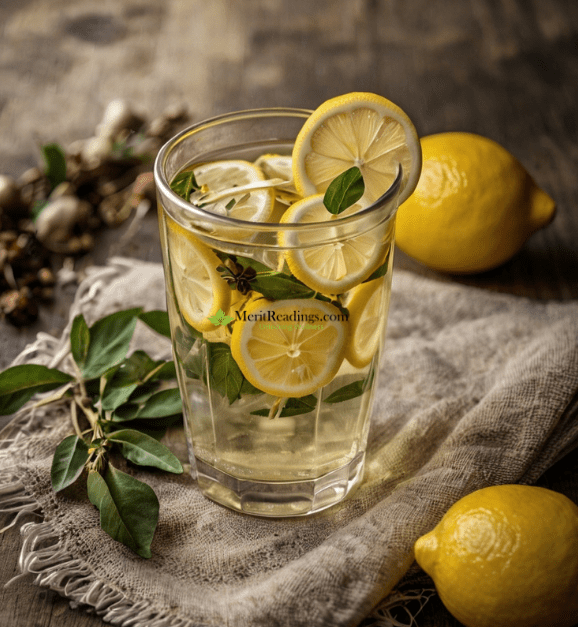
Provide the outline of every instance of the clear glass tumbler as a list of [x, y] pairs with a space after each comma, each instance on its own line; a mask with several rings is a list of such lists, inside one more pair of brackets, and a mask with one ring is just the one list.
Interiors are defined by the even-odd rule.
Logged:
[[[390, 299], [394, 230], [401, 170], [383, 197], [366, 208], [333, 216], [331, 220], [298, 223], [250, 222], [207, 211], [188, 202], [172, 191], [170, 182], [188, 166], [227, 159], [254, 161], [263, 154], [290, 155], [297, 134], [311, 112], [306, 110], [277, 108], [251, 110], [223, 115], [191, 126], [169, 141], [159, 152], [155, 165], [161, 239], [173, 349], [181, 394], [192, 472], [204, 494], [216, 502], [245, 513], [264, 516], [299, 516], [322, 510], [342, 500], [362, 479], [368, 429]], [[322, 293], [305, 285], [290, 268], [324, 268], [323, 259], [335, 259], [335, 255], [356, 255], [360, 250], [367, 262], [360, 275], [344, 282], [342, 293]]]

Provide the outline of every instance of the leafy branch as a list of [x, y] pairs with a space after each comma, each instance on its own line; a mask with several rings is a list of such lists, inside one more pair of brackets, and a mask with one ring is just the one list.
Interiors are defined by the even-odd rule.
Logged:
[[70, 345], [74, 375], [52, 368], [31, 364], [14, 366], [0, 373], [0, 415], [10, 414], [19, 410], [37, 394], [55, 391], [52, 395], [37, 400], [36, 406], [68, 402], [74, 433], [60, 442], [54, 453], [51, 470], [51, 482], [55, 492], [61, 492], [86, 475], [89, 500], [100, 510], [100, 527], [114, 539], [124, 544], [146, 559], [151, 556], [150, 545], [158, 522], [159, 502], [151, 487], [115, 467], [113, 461], [120, 455], [133, 464], [150, 467], [177, 474], [184, 472], [181, 464], [174, 454], [157, 439], [159, 426], [164, 429], [180, 417], [182, 408], [179, 390], [170, 383], [175, 377], [174, 361], [155, 361], [146, 352], [138, 350], [127, 356], [138, 318], [162, 335], [169, 335], [167, 312], [157, 311], [144, 313], [137, 308], [111, 314], [88, 326], [82, 314], [75, 317], [71, 326]]

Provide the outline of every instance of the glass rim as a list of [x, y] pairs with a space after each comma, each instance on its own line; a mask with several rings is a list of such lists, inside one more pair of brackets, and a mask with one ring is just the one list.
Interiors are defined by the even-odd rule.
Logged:
[[[182, 211], [184, 216], [208, 221], [217, 225], [265, 232], [296, 231], [309, 231], [329, 227], [329, 221], [300, 223], [254, 222], [217, 214], [192, 204], [174, 192], [171, 188], [163, 167], [172, 150], [190, 136], [205, 129], [225, 123], [263, 117], [299, 117], [307, 119], [313, 111], [308, 109], [285, 107], [267, 107], [241, 110], [222, 114], [205, 119], [187, 127], [168, 140], [160, 149], [155, 160], [153, 170], [155, 183], [160, 195], [167, 198]], [[380, 209], [382, 205], [392, 200], [399, 191], [403, 173], [401, 164], [399, 162], [396, 175], [389, 188], [377, 199], [356, 213], [345, 216], [335, 215], [331, 221], [331, 226], [346, 225], [361, 221], [367, 216]], [[384, 219], [390, 219], [396, 212], [398, 207], [396, 204]]]

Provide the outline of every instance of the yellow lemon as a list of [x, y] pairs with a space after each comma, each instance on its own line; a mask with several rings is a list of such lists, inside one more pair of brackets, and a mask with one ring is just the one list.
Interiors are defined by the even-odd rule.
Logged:
[[258, 299], [248, 304], [243, 311], [243, 317], [233, 325], [231, 344], [232, 355], [246, 378], [257, 388], [274, 396], [283, 398], [300, 397], [310, 394], [331, 381], [339, 369], [343, 360], [347, 333], [347, 325], [340, 310], [327, 302], [311, 299], [287, 299], [273, 302], [265, 299]]
[[220, 311], [227, 312], [231, 299], [231, 290], [216, 268], [221, 265], [221, 261], [214, 252], [191, 233], [172, 219], [167, 218], [167, 242], [173, 289], [182, 314], [189, 324], [200, 332], [213, 331], [216, 327], [209, 319]]
[[417, 187], [412, 195], [399, 209], [397, 217], [396, 242], [400, 249], [423, 264], [440, 271], [454, 273], [474, 273], [492, 269], [507, 261], [520, 249], [531, 234], [549, 223], [555, 214], [555, 201], [538, 187], [519, 161], [509, 152], [493, 140], [475, 134], [452, 132], [427, 136], [422, 139], [423, 166]]
[[419, 177], [421, 165], [421, 147], [415, 128], [406, 114], [396, 105], [382, 96], [364, 92], [353, 92], [330, 99], [318, 107], [307, 120], [297, 136], [292, 154], [292, 168], [297, 191], [304, 197], [324, 192], [334, 179], [349, 168], [356, 166], [360, 169], [365, 183], [365, 198], [367, 202], [374, 202], [387, 191], [395, 179], [401, 164], [403, 176], [400, 192], [400, 203], [413, 192]]
[[368, 232], [346, 238], [340, 236], [339, 229], [331, 225], [336, 219], [354, 214], [362, 208], [359, 204], [352, 205], [338, 216], [330, 213], [323, 203], [323, 193], [305, 198], [293, 204], [282, 216], [281, 222], [285, 224], [298, 224], [327, 222], [329, 228], [323, 233], [328, 243], [319, 244], [320, 235], [319, 231], [311, 232], [298, 230], [281, 232], [278, 239], [281, 247], [293, 247], [285, 252], [285, 258], [291, 273], [313, 290], [326, 294], [342, 294], [367, 278], [384, 262], [388, 248], [388, 240], [385, 235], [381, 237], [372, 232]]
[[418, 563], [433, 579], [440, 598], [449, 611], [467, 627], [569, 627], [577, 622], [577, 506], [564, 495], [539, 487], [516, 485], [503, 485], [481, 489], [463, 498], [452, 506], [434, 530], [418, 539], [415, 545], [415, 556]]

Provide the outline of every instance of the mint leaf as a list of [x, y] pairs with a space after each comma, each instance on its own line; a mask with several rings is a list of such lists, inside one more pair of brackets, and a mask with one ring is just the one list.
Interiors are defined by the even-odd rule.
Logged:
[[362, 379], [351, 383], [336, 390], [323, 400], [327, 403], [337, 403], [342, 402], [361, 396], [366, 390], [368, 386], [368, 379]]
[[222, 261], [228, 258], [240, 264], [244, 268], [250, 267], [256, 271], [256, 273], [271, 273], [273, 269], [253, 259], [239, 256], [229, 255], [225, 253], [221, 253], [218, 255]]
[[316, 292], [297, 279], [292, 275], [281, 273], [275, 273], [271, 272], [263, 275], [258, 274], [251, 282], [251, 288], [260, 293], [267, 299], [278, 300], [300, 298], [313, 298]]
[[54, 491], [58, 492], [75, 482], [81, 474], [85, 465], [89, 458], [88, 447], [84, 440], [75, 435], [72, 435], [65, 438], [57, 447], [54, 454], [51, 469], [51, 481]]
[[252, 384], [246, 379], [244, 377], [240, 390], [239, 397], [249, 394], [255, 395], [256, 394], [264, 394], [264, 392]]
[[[279, 416], [280, 417], [288, 417], [306, 414], [311, 412], [316, 408], [318, 399], [315, 395], [311, 394], [306, 396], [298, 398], [288, 398]], [[267, 409], [262, 409], [251, 412], [252, 415], [267, 416], [269, 415], [270, 410], [266, 408]]]
[[196, 182], [193, 170], [187, 170], [176, 175], [170, 185], [171, 189], [178, 195], [188, 201], [192, 192], [201, 188]]
[[390, 259], [390, 250], [388, 250], [387, 255], [385, 261], [363, 282], [368, 282], [385, 276], [388, 270]]
[[124, 544], [142, 557], [147, 558], [152, 557], [150, 547], [158, 520], [159, 508], [158, 499], [151, 487], [131, 476], [115, 468], [109, 463], [103, 478], [97, 471], [90, 471], [87, 483], [89, 500], [100, 510], [100, 524], [103, 530], [115, 540]]
[[146, 312], [140, 314], [139, 318], [152, 329], [162, 335], [171, 338], [171, 337], [168, 313], [166, 311], [158, 310]]
[[364, 193], [365, 187], [361, 172], [358, 167], [353, 166], [341, 174], [332, 181], [328, 187], [323, 198], [323, 202], [328, 211], [335, 215], [339, 214], [359, 200]]
[[90, 342], [90, 331], [82, 313], [74, 318], [71, 329], [70, 336], [71, 350], [74, 360], [81, 369], [83, 367], [86, 359]]
[[36, 394], [52, 390], [72, 381], [73, 377], [56, 369], [51, 369], [45, 366], [33, 364], [24, 364], [11, 367], [0, 373], [0, 415], [9, 415], [18, 410]]
[[99, 377], [112, 367], [118, 364], [125, 356], [128, 350], [130, 342], [136, 326], [137, 317], [141, 312], [140, 307], [111, 314], [95, 322], [90, 328], [90, 340], [82, 372], [83, 376], [87, 379]]
[[230, 348], [226, 343], [208, 343], [207, 347], [208, 355], [208, 361], [210, 365], [210, 375], [211, 387], [216, 390], [219, 394], [228, 398], [230, 404], [234, 402], [238, 397], [244, 380], [244, 377], [233, 357]]
[[173, 453], [165, 446], [152, 437], [133, 429], [124, 429], [107, 434], [107, 440], [120, 445], [123, 456], [130, 461], [139, 465], [155, 467], [176, 474], [181, 474], [183, 471], [182, 465]]
[[42, 154], [45, 164], [45, 173], [50, 183], [52, 189], [66, 180], [66, 158], [64, 150], [57, 144], [48, 144], [41, 147]]

